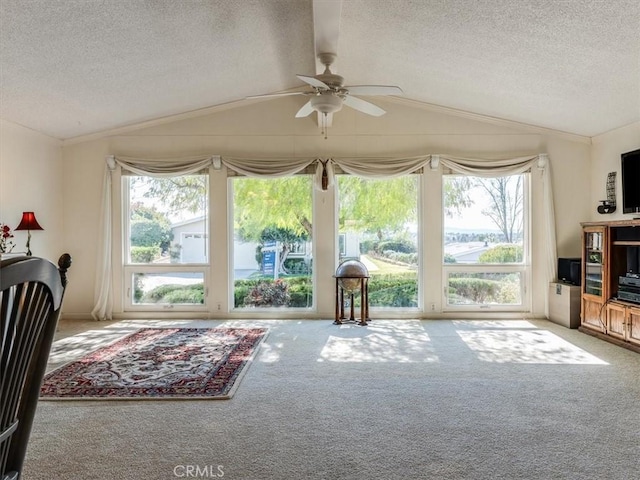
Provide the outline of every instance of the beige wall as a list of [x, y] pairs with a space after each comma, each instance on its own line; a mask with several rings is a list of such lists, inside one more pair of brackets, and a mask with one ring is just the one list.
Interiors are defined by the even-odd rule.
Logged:
[[[98, 243], [97, 230], [105, 155], [112, 154], [142, 157], [171, 157], [206, 153], [242, 157], [263, 157], [400, 156], [435, 153], [474, 157], [496, 158], [547, 152], [551, 160], [555, 197], [558, 252], [561, 256], [580, 255], [580, 221], [590, 219], [590, 140], [494, 120], [488, 121], [416, 107], [408, 102], [378, 101], [388, 114], [379, 118], [366, 117], [347, 108], [336, 114], [326, 140], [321, 135], [314, 118], [296, 119], [292, 116], [299, 106], [295, 96], [224, 109], [199, 117], [189, 115], [177, 120], [139, 129], [125, 129], [108, 137], [69, 142], [63, 147], [64, 171], [67, 186], [64, 190], [64, 245], [74, 256], [74, 278], [65, 301], [65, 310], [73, 316], [86, 316], [93, 306], [94, 274]], [[318, 193], [315, 213], [317, 225], [326, 225], [315, 244], [317, 258], [328, 260], [316, 262], [318, 317], [331, 318], [333, 314], [333, 274], [335, 254], [333, 232], [335, 206], [333, 192]], [[436, 304], [436, 310], [440, 310], [441, 274], [440, 269], [441, 247], [439, 233], [427, 236], [423, 245], [425, 265], [425, 305]], [[228, 272], [227, 239], [223, 232], [217, 244], [221, 248], [213, 252], [212, 305], [221, 304], [224, 316], [228, 301], [227, 276]], [[426, 229], [433, 233], [440, 228], [440, 176], [428, 171], [424, 176], [422, 213]], [[544, 292], [548, 288], [543, 279], [543, 263], [534, 261], [533, 304], [535, 314], [541, 316], [544, 311]], [[225, 172], [215, 172], [212, 181], [216, 188], [212, 193], [214, 203], [226, 207]], [[541, 256], [540, 211], [533, 214], [534, 256]], [[212, 231], [226, 232], [227, 211], [212, 212]]]
[[[4, 120], [0, 120], [0, 223], [4, 223], [15, 229], [18, 224], [24, 211], [33, 211], [44, 230], [32, 232], [31, 249], [34, 255], [48, 258], [56, 263], [66, 245], [63, 240], [64, 233], [63, 208], [63, 191], [65, 184], [63, 175], [61, 142], [57, 140]], [[16, 244], [14, 252], [25, 251], [27, 232], [17, 231], [14, 240]]]
[[[621, 154], [633, 150], [640, 149], [640, 121], [625, 127], [597, 136], [592, 139], [593, 146], [591, 155], [592, 161], [591, 194], [589, 212], [591, 221], [602, 221], [628, 219], [633, 218], [633, 215], [626, 215], [622, 213], [622, 197]], [[616, 189], [617, 210], [611, 214], [598, 214], [596, 210], [600, 200], [606, 199], [606, 183], [608, 172], [617, 172]], [[640, 188], [640, 178], [637, 186]]]
[[63, 169], [67, 188], [63, 191], [64, 201], [64, 221], [65, 227], [64, 242], [73, 259], [73, 269], [70, 273], [71, 282], [65, 295], [65, 314], [79, 314], [87, 318], [93, 307], [94, 289], [98, 242], [98, 231], [101, 208], [102, 183], [105, 164], [104, 159], [109, 147], [104, 139], [92, 142], [79, 144], [69, 148], [64, 148], [64, 162]]

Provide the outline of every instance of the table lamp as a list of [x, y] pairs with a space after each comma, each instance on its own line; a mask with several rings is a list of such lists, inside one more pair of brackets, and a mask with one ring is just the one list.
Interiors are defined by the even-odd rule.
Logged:
[[26, 246], [26, 255], [31, 257], [32, 253], [30, 249], [31, 230], [44, 230], [39, 224], [36, 219], [34, 212], [23, 212], [22, 218], [19, 224], [14, 230], [27, 230], [28, 236]]

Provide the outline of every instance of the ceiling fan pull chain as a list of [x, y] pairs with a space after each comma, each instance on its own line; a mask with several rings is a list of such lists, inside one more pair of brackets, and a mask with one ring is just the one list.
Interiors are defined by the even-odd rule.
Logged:
[[324, 134], [324, 138], [326, 141], [327, 137], [327, 113], [323, 113], [322, 118], [322, 133]]

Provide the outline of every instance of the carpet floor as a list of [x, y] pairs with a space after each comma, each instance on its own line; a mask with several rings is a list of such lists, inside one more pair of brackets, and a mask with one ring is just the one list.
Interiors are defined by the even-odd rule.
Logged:
[[27, 455], [23, 480], [172, 479], [176, 478], [281, 479], [535, 479], [626, 480], [640, 477], [640, 355], [587, 335], [544, 321], [447, 321], [374, 320], [369, 326], [333, 325], [330, 320], [286, 321], [216, 321], [92, 323], [86, 331], [67, 321], [60, 330], [78, 334], [61, 349], [53, 351], [51, 367], [64, 363], [139, 327], [182, 326], [269, 327], [270, 332], [232, 400], [222, 402], [196, 401], [88, 401], [40, 402]]

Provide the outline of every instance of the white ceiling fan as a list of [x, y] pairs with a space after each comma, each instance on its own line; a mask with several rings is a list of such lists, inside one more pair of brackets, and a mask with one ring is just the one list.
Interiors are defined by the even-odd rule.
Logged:
[[380, 116], [387, 112], [376, 105], [353, 95], [373, 96], [390, 95], [403, 95], [401, 87], [386, 85], [365, 85], [345, 86], [343, 77], [331, 71], [331, 67], [337, 58], [337, 47], [342, 0], [314, 0], [313, 7], [314, 19], [315, 47], [318, 64], [317, 74], [313, 76], [305, 75], [296, 75], [299, 79], [308, 84], [312, 90], [251, 96], [246, 98], [258, 98], [302, 95], [311, 97], [296, 113], [295, 118], [306, 117], [316, 111], [321, 118], [321, 123], [326, 137], [326, 127], [331, 125], [331, 115], [340, 110], [344, 105], [366, 114], [374, 116]]
[[345, 105], [366, 114], [374, 116], [380, 116], [384, 114], [385, 110], [369, 102], [352, 95], [378, 96], [383, 95], [403, 95], [402, 89], [398, 86], [380, 85], [367, 85], [345, 86], [343, 77], [331, 72], [330, 67], [337, 56], [333, 53], [319, 53], [318, 58], [325, 67], [324, 72], [315, 76], [297, 75], [299, 79], [311, 86], [313, 90], [301, 92], [291, 92], [276, 94], [259, 95], [247, 98], [260, 98], [276, 96], [301, 95], [310, 96], [310, 100], [295, 114], [297, 118], [305, 117], [316, 111], [325, 115], [339, 111]]

